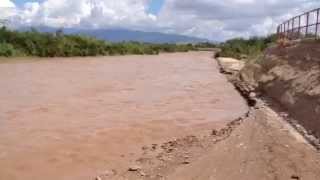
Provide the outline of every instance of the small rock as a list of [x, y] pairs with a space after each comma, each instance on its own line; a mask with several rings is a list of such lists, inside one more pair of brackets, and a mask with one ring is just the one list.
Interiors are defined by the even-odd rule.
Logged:
[[94, 179], [97, 180], [101, 180], [103, 179], [99, 176], [98, 176]]
[[161, 174], [157, 174], [156, 177], [158, 177], [162, 178], [163, 176]]
[[168, 153], [170, 153], [174, 151], [174, 148], [169, 148], [165, 151]]
[[281, 112], [280, 115], [282, 117], [286, 118], [290, 115], [289, 114], [285, 112]]
[[189, 163], [191, 162], [186, 160], [181, 163], [183, 164], [191, 164]]
[[218, 131], [214, 129], [213, 131], [212, 129], [211, 135], [216, 136], [218, 133]]
[[256, 96], [257, 96], [255, 92], [250, 92], [249, 97], [252, 98], [256, 98]]
[[117, 174], [117, 171], [115, 170], [108, 170], [104, 171], [101, 175], [102, 176], [107, 176], [105, 177], [113, 176]]
[[139, 171], [139, 174], [142, 176], [146, 176], [146, 173], [142, 172], [144, 171]]
[[138, 171], [142, 169], [141, 166], [136, 165], [132, 165], [134, 166], [129, 167], [128, 171]]
[[296, 175], [292, 175], [291, 178], [292, 179], [296, 180], [300, 180], [300, 177]]
[[147, 146], [143, 146], [142, 149], [144, 151], [148, 150], [149, 148]]
[[238, 146], [239, 148], [244, 146], [244, 143], [240, 143]]
[[158, 145], [156, 144], [152, 144], [152, 150], [156, 150]]

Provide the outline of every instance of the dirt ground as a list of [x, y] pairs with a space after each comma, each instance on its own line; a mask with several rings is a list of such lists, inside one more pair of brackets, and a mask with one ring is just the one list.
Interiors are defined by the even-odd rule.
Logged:
[[[189, 53], [164, 54], [157, 56], [133, 56], [113, 57], [79, 58], [65, 59], [61, 58], [42, 60], [17, 60], [12, 63], [8, 61], [0, 64], [0, 179], [21, 180], [84, 180], [93, 179], [98, 175], [103, 174], [107, 176], [119, 175], [126, 172], [145, 152], [146, 146], [160, 144], [173, 139], [188, 137], [188, 135], [199, 136], [210, 133], [212, 129], [220, 129], [230, 122], [246, 113], [248, 108], [245, 102], [234, 88], [219, 71], [217, 64], [212, 58], [212, 54], [208, 52], [193, 52]], [[179, 170], [168, 179], [178, 179]], [[189, 179], [206, 179], [191, 175]], [[201, 173], [199, 168], [204, 166], [199, 166], [196, 172]], [[226, 149], [222, 155], [228, 154]], [[250, 159], [244, 163], [250, 164]], [[241, 145], [234, 144], [235, 148]], [[236, 157], [236, 154], [227, 158]], [[214, 158], [208, 163], [213, 163]]]
[[158, 180], [162, 179], [173, 180], [271, 180], [316, 180], [320, 179], [320, 156], [314, 147], [310, 146], [303, 137], [275, 112], [261, 101], [259, 101], [257, 106], [251, 109], [248, 114], [230, 123], [224, 128], [220, 130], [204, 136], [188, 136], [181, 139], [172, 140], [157, 146], [150, 146], [146, 148], [143, 156], [136, 161], [142, 166], [138, 171], [129, 171], [125, 174], [114, 179], [126, 180], [151, 179]]
[[[198, 140], [192, 143], [187, 142], [187, 147], [193, 147], [192, 149], [181, 146], [175, 146], [178, 150], [174, 157], [184, 157], [177, 163], [173, 164], [169, 161], [164, 161], [170, 163], [159, 163], [157, 169], [160, 169], [160, 173], [156, 173], [165, 179], [184, 180], [191, 180], [195, 179], [202, 180], [278, 180], [316, 180], [320, 179], [320, 156], [318, 152], [306, 142], [300, 134], [299, 134], [287, 123], [271, 109], [263, 105], [256, 109], [251, 110], [248, 117], [243, 118], [240, 122], [236, 122], [232, 124], [226, 130]], [[165, 153], [165, 157], [171, 157], [172, 153]], [[161, 168], [168, 169], [161, 172]], [[162, 178], [153, 178], [157, 180]], [[187, 156], [183, 155], [187, 153]]]

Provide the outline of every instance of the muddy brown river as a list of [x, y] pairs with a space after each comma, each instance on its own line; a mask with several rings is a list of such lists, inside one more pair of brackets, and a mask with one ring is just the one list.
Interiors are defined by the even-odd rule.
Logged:
[[88, 58], [21, 59], [6, 61], [0, 65], [0, 180], [92, 180], [97, 173], [116, 168], [117, 174], [126, 171], [128, 167], [139, 154], [142, 146], [147, 145], [190, 134], [207, 132], [214, 128], [218, 128], [244, 114], [247, 110], [246, 103], [234, 88], [219, 71], [217, 65], [210, 52], [192, 52], [188, 53], [163, 54], [156, 56], [124, 56]]

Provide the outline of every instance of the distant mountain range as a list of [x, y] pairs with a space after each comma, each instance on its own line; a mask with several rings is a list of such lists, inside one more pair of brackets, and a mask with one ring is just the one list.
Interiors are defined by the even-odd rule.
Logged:
[[[138, 42], [155, 43], [190, 43], [209, 42], [209, 40], [205, 39], [187, 36], [174, 34], [170, 34], [155, 32], [149, 32], [137, 31], [125, 29], [86, 29], [70, 28], [66, 28], [62, 30], [66, 34], [78, 34], [85, 35], [112, 42], [134, 41]], [[44, 27], [33, 27], [40, 32], [55, 32], [58, 28]], [[18, 29], [22, 31], [27, 31], [31, 29], [30, 27], [24, 27]]]

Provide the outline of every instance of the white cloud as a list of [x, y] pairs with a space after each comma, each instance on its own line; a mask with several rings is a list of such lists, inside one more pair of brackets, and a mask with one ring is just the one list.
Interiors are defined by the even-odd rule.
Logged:
[[90, 14], [81, 19], [80, 23], [82, 26], [105, 27], [123, 27], [142, 28], [151, 24], [155, 24], [156, 18], [154, 15], [147, 13], [148, 1], [146, 0], [106, 0], [104, 1], [100, 1], [93, 6]]
[[160, 22], [171, 22], [169, 23], [162, 23], [164, 29], [169, 29], [173, 32], [183, 33], [184, 34], [210, 38], [210, 39], [223, 40], [237, 36], [245, 37], [257, 35], [264, 35], [272, 33], [276, 31], [276, 25], [292, 16], [314, 8], [320, 6], [320, 0], [196, 0], [167, 0], [165, 6], [159, 16]]
[[157, 19], [154, 15], [146, 13], [148, 2], [148, 0], [47, 0], [41, 3], [33, 2], [25, 3], [23, 7], [19, 9], [21, 13], [17, 14], [22, 22], [35, 25], [46, 25], [58, 27], [62, 26], [67, 27], [79, 26], [86, 27], [104, 28], [113, 26], [122, 27], [131, 27], [143, 25], [150, 23]]
[[10, 1], [12, 0], [1, 0], [0, 3], [0, 8], [5, 7], [9, 8], [8, 7], [10, 8], [15, 7], [14, 3], [12, 2]]
[[13, 16], [15, 13], [15, 4], [9, 0], [0, 0], [0, 19], [7, 19], [9, 17]]
[[[275, 32], [276, 25], [282, 21], [292, 16], [314, 8], [320, 6], [320, 0], [166, 0], [163, 8], [157, 16], [147, 13], [148, 5], [151, 0], [46, 0], [41, 3], [35, 2], [31, 2], [25, 3], [21, 8], [15, 8], [15, 15], [11, 18], [14, 24], [19, 25], [45, 25], [59, 27], [106, 28], [114, 27], [119, 28], [125, 28], [150, 31], [157, 31], [175, 33], [202, 37], [214, 40], [222, 40], [234, 37], [241, 36], [246, 37], [254, 35], [263, 35]], [[14, 8], [14, 4], [8, 0], [1, 0], [0, 7], [7, 6]]]

